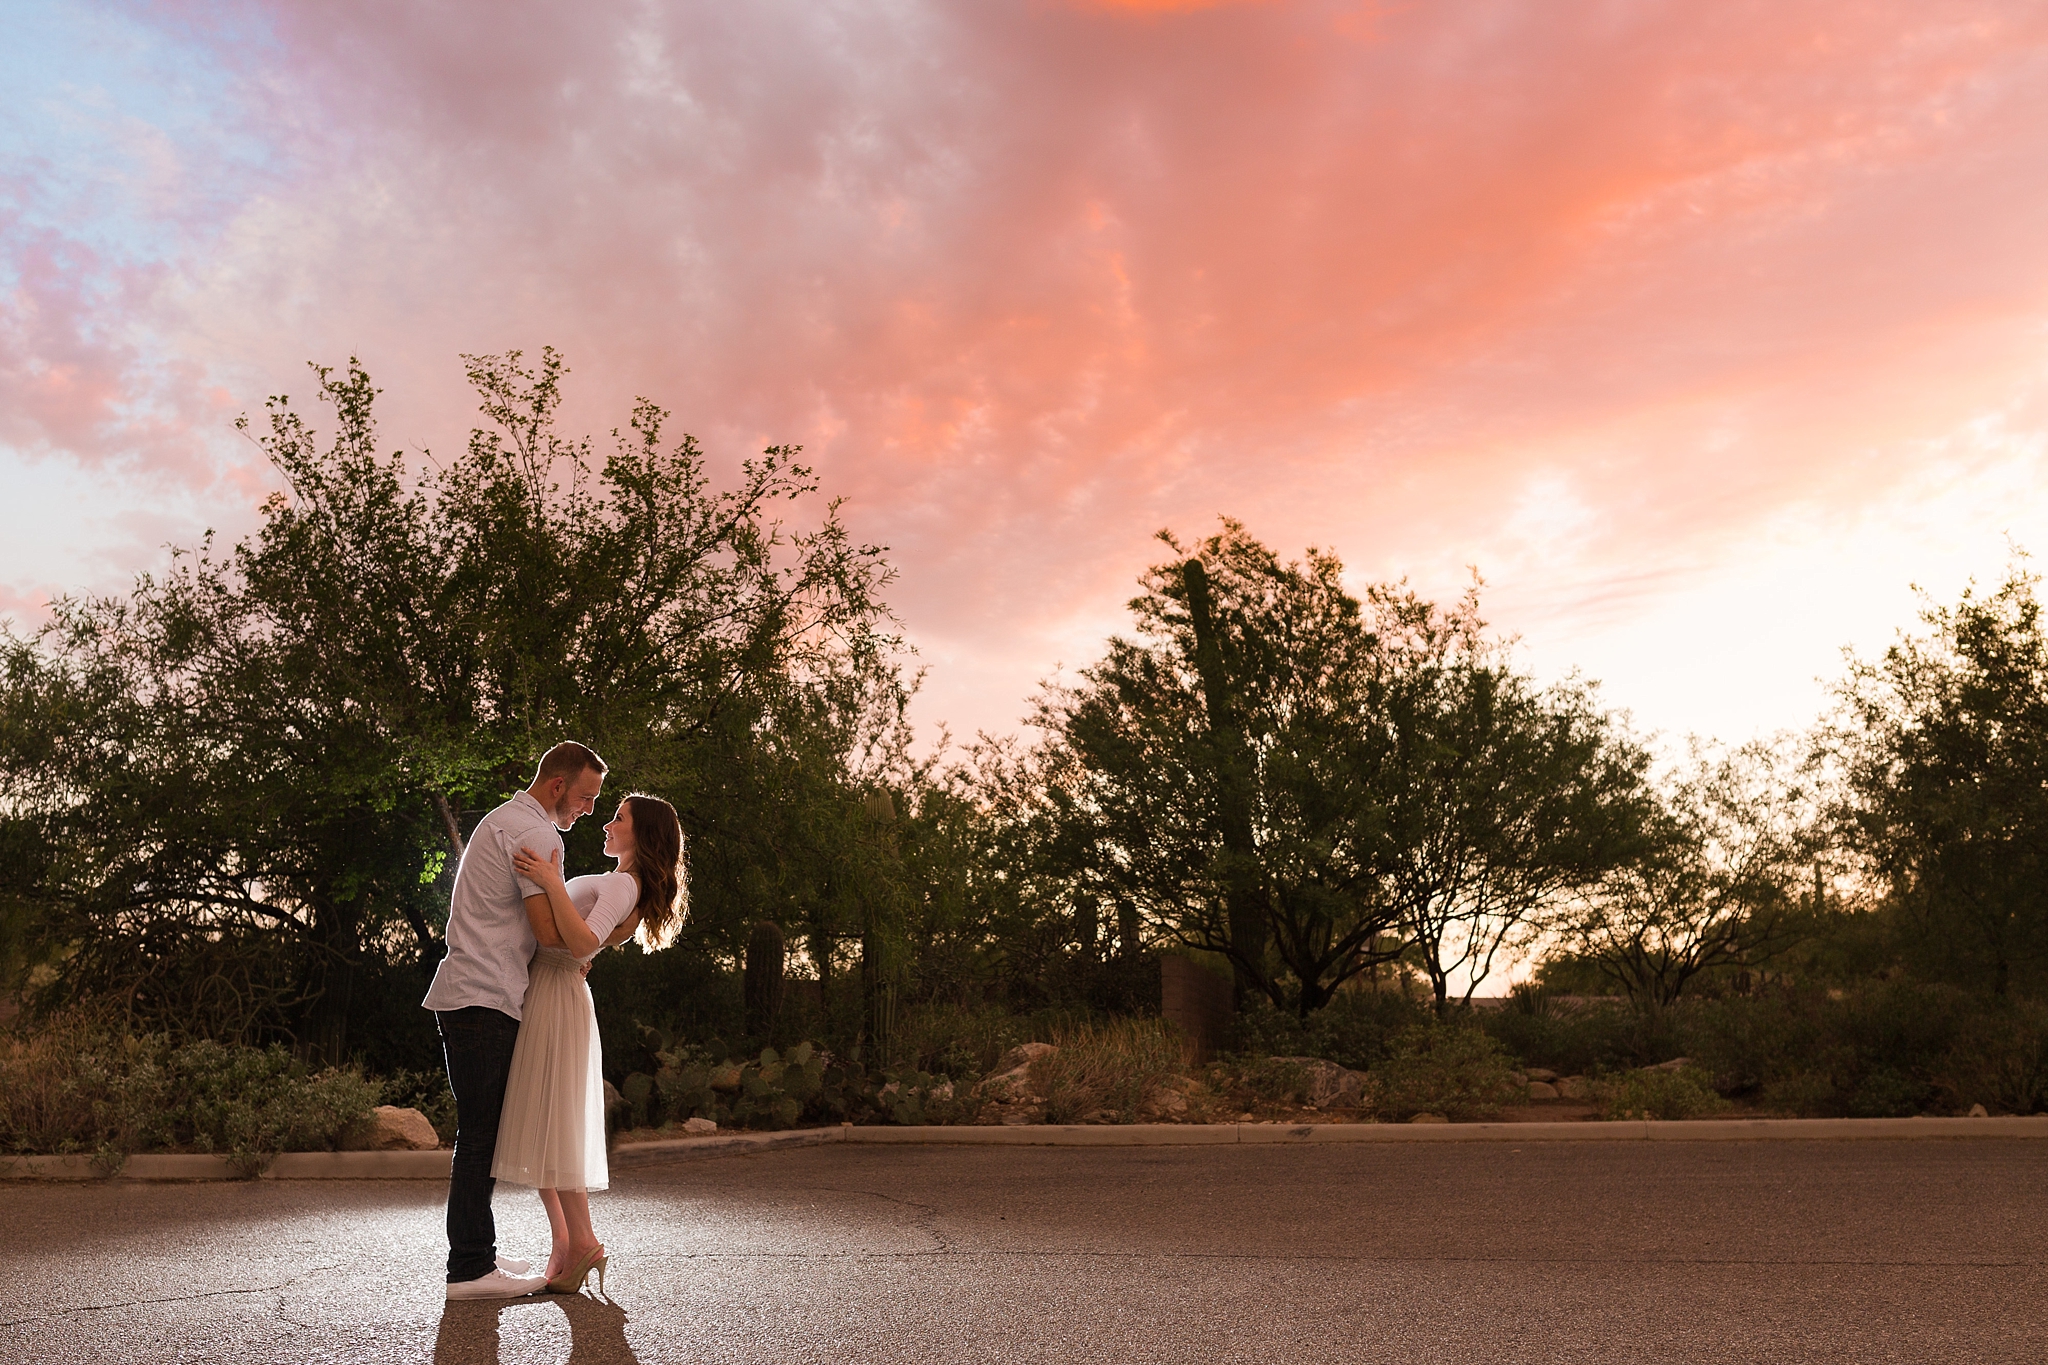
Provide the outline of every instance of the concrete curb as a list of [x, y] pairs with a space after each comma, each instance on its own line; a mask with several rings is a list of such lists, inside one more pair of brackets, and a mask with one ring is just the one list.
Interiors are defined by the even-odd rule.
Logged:
[[[626, 1145], [609, 1154], [612, 1169], [629, 1169], [691, 1159], [831, 1144], [902, 1145], [1126, 1147], [1364, 1143], [1699, 1141], [1825, 1141], [1891, 1139], [2048, 1139], [2048, 1116], [1982, 1118], [1824, 1119], [1408, 1124], [1188, 1124], [853, 1127], [720, 1134]], [[268, 1180], [446, 1180], [452, 1153], [443, 1151], [292, 1153], [276, 1156], [257, 1178]], [[123, 1181], [214, 1181], [246, 1178], [221, 1156], [140, 1153], [130, 1157], [112, 1179]], [[0, 1157], [0, 1181], [89, 1181], [107, 1179], [85, 1155]]]
[[612, 1169], [626, 1169], [692, 1157], [747, 1153], [793, 1147], [805, 1147], [845, 1141], [846, 1128], [726, 1133], [632, 1144], [616, 1147], [609, 1152], [608, 1163]]
[[[270, 1180], [311, 1179], [448, 1179], [452, 1152], [445, 1150], [285, 1153], [271, 1159], [256, 1178]], [[144, 1154], [130, 1155], [112, 1178], [125, 1181], [209, 1181], [247, 1179], [223, 1157], [215, 1155]], [[106, 1178], [86, 1155], [0, 1157], [0, 1180], [90, 1181]]]
[[842, 1128], [848, 1142], [1020, 1146], [1149, 1146], [1435, 1142], [1816, 1140], [1930, 1138], [2048, 1138], [2048, 1116], [1963, 1119], [1825, 1119], [1408, 1124], [1310, 1124], [1122, 1125], [889, 1128]]

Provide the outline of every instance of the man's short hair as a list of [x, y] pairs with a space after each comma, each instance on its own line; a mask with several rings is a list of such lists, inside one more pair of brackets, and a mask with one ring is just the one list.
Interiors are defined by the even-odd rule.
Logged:
[[603, 776], [608, 770], [607, 765], [595, 752], [583, 744], [572, 741], [563, 741], [550, 748], [541, 758], [534, 780], [536, 785], [559, 777], [572, 781], [584, 771], [594, 770]]

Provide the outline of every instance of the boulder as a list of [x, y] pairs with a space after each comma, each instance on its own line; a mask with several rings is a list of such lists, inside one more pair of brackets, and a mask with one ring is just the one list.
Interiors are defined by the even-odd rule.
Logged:
[[608, 1115], [626, 1106], [627, 1102], [623, 1096], [611, 1081], [605, 1080], [603, 1084], [603, 1100], [604, 1112]]
[[375, 1108], [370, 1122], [358, 1136], [358, 1140], [347, 1144], [353, 1150], [432, 1150], [440, 1148], [439, 1136], [424, 1115], [417, 1109], [385, 1105]]
[[[1057, 1050], [1052, 1044], [1032, 1041], [1012, 1048], [1002, 1056], [995, 1069], [974, 1086], [973, 1094], [984, 1101], [981, 1122], [1012, 1126], [1042, 1123], [1044, 1119], [1043, 1098], [1031, 1079], [1032, 1064]], [[945, 1097], [952, 1096], [948, 1086]]]
[[1189, 1107], [1188, 1096], [1180, 1090], [1169, 1085], [1161, 1085], [1152, 1092], [1144, 1107], [1144, 1116], [1150, 1118], [1177, 1118], [1185, 1115]]
[[1531, 1082], [1551, 1083], [1559, 1079], [1554, 1071], [1544, 1068], [1534, 1067], [1527, 1069], [1526, 1074], [1527, 1080]]
[[1028, 1067], [1031, 1063], [1058, 1050], [1053, 1044], [1042, 1042], [1027, 1042], [1012, 1048], [998, 1061], [994, 1075]]
[[1569, 1101], [1579, 1101], [1587, 1099], [1590, 1094], [1589, 1082], [1585, 1076], [1570, 1076], [1561, 1078], [1554, 1083], [1560, 1098]]
[[1450, 1122], [1445, 1115], [1424, 1112], [1413, 1115], [1409, 1121], [1412, 1124], [1441, 1124]]
[[1033, 1042], [1017, 1046], [1005, 1053], [995, 1069], [976, 1086], [975, 1093], [998, 1105], [1018, 1103], [1029, 1104], [1042, 1102], [1030, 1077], [1031, 1066], [1037, 1061], [1056, 1050], [1052, 1044]]
[[1269, 1061], [1298, 1067], [1303, 1073], [1308, 1104], [1314, 1108], [1355, 1108], [1362, 1102], [1368, 1082], [1367, 1073], [1348, 1069], [1327, 1060], [1309, 1057], [1273, 1057]]
[[1656, 1071], [1671, 1072], [1685, 1068], [1691, 1064], [1689, 1058], [1679, 1057], [1643, 1069]]
[[682, 1126], [684, 1132], [690, 1136], [706, 1135], [714, 1133], [718, 1130], [718, 1124], [713, 1120], [700, 1117], [691, 1117], [684, 1122]]
[[1559, 1099], [1561, 1093], [1558, 1087], [1543, 1081], [1531, 1081], [1528, 1085], [1528, 1094], [1531, 1101], [1545, 1101]]
[[1966, 1117], [1975, 1118], [1984, 1118], [1989, 1116], [1985, 1106], [1980, 1103], [1974, 1103], [1970, 1108]]

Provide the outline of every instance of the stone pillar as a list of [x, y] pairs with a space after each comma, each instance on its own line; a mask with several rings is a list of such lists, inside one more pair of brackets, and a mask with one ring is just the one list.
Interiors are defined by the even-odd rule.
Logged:
[[1194, 1062], [1207, 1062], [1221, 1046], [1234, 1013], [1232, 979], [1212, 971], [1190, 957], [1168, 952], [1160, 954], [1163, 1016], [1183, 1033], [1194, 1049]]

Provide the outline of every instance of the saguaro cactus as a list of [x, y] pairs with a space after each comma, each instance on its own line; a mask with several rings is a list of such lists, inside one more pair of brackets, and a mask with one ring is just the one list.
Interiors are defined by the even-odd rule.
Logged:
[[745, 953], [743, 975], [743, 994], [746, 1028], [750, 1036], [763, 1037], [772, 1033], [781, 1008], [786, 954], [783, 933], [777, 924], [764, 920], [754, 924]]

